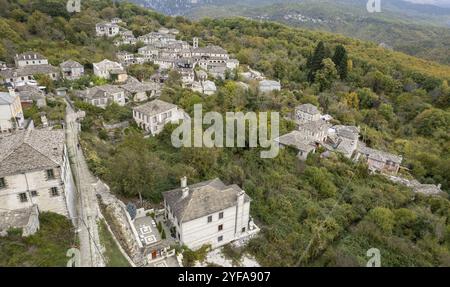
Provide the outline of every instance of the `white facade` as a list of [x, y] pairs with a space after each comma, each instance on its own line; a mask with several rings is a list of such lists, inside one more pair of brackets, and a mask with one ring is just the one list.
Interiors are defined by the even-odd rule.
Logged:
[[96, 35], [99, 37], [105, 36], [108, 37], [113, 37], [119, 34], [120, 28], [116, 23], [112, 23], [102, 22], [104, 23], [100, 23], [96, 24]]
[[99, 77], [101, 78], [110, 79], [112, 70], [123, 70], [123, 69], [122, 65], [116, 62], [105, 59], [105, 60], [102, 61], [98, 63], [94, 63], [93, 66], [94, 75]]
[[21, 103], [20, 98], [12, 89], [9, 93], [0, 92], [0, 133], [8, 132], [15, 128], [22, 128], [24, 124], [24, 117]]
[[180, 120], [184, 119], [185, 115], [184, 111], [175, 106], [168, 109], [160, 112], [156, 114], [149, 114], [142, 111], [138, 109], [139, 107], [133, 109], [133, 117], [138, 126], [145, 130], [145, 131], [149, 132], [153, 135], [157, 135], [163, 130], [165, 125], [169, 123], [176, 123]]
[[15, 64], [17, 68], [19, 68], [32, 65], [46, 65], [48, 64], [48, 60], [38, 53], [32, 52], [27, 52], [25, 53], [16, 55], [14, 61], [15, 59]]

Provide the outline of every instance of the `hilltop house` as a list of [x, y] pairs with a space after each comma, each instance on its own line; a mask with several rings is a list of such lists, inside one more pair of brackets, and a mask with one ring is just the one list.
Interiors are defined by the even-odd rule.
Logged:
[[125, 84], [120, 86], [125, 92], [125, 96], [127, 100], [130, 100], [136, 102], [140, 102], [145, 101], [150, 98], [155, 97], [159, 94], [160, 90], [160, 85], [156, 83], [152, 82], [141, 82], [131, 77], [129, 77], [135, 80], [129, 81]]
[[48, 61], [45, 57], [40, 54], [35, 52], [30, 51], [20, 54], [16, 54], [14, 58], [16, 68], [21, 68], [26, 66], [39, 65], [48, 65]]
[[303, 104], [301, 105], [296, 107], [295, 110], [295, 118], [297, 122], [305, 122], [316, 121], [320, 120], [321, 116], [321, 114], [317, 107], [311, 104]]
[[14, 90], [10, 89], [8, 93], [4, 92], [0, 92], [0, 133], [10, 132], [14, 129], [18, 129], [23, 128], [24, 124], [24, 116], [21, 103], [20, 97], [16, 94]]
[[314, 121], [302, 123], [299, 123], [298, 128], [298, 129], [301, 133], [307, 137], [312, 139], [314, 141], [319, 142], [321, 143], [327, 141], [328, 131], [331, 126], [327, 122], [320, 120], [318, 121]]
[[126, 103], [124, 90], [117, 86], [107, 84], [107, 85], [98, 86], [81, 91], [79, 91], [76, 93], [78, 97], [82, 98], [84, 101], [97, 107], [106, 108], [107, 104], [116, 103], [120, 106], [124, 106]]
[[184, 119], [189, 116], [181, 109], [176, 105], [159, 100], [155, 100], [133, 108], [133, 117], [139, 127], [140, 127], [153, 135], [160, 133], [163, 129], [165, 125], [171, 122], [174, 123], [180, 120]]
[[72, 218], [76, 218], [74, 186], [65, 140], [65, 134], [63, 130], [26, 130], [0, 138], [0, 192], [2, 196], [0, 202], [0, 210], [19, 210], [37, 205], [40, 211], [51, 211]]
[[362, 158], [367, 162], [369, 170], [373, 172], [378, 172], [380, 173], [394, 175], [398, 173], [401, 163], [403, 159], [402, 156], [395, 155], [390, 153], [374, 149], [367, 147], [364, 143], [360, 142], [357, 150], [357, 154], [355, 159], [357, 160]]
[[327, 140], [326, 145], [327, 149], [335, 151], [341, 153], [346, 157], [351, 159], [358, 147], [359, 133], [360, 131], [358, 127], [354, 126], [349, 126], [337, 125], [332, 127], [329, 131]]
[[165, 212], [165, 216], [171, 223], [174, 229], [176, 238], [183, 244], [194, 250], [206, 245], [210, 244], [212, 248], [216, 248], [243, 237], [258, 232], [259, 229], [254, 225], [250, 215], [250, 208], [251, 198], [237, 185], [225, 185], [219, 178], [187, 186], [187, 177], [181, 178], [181, 187], [163, 193]]
[[61, 63], [60, 66], [61, 72], [64, 79], [73, 80], [79, 79], [79, 78], [83, 76], [84, 72], [84, 66], [79, 63], [75, 61], [71, 60]]
[[113, 37], [119, 34], [120, 28], [116, 23], [106, 22], [102, 22], [97, 24], [96, 25], [96, 36], [100, 37], [104, 36], [109, 37]]
[[93, 66], [94, 75], [95, 75], [101, 78], [109, 79], [113, 79], [117, 81], [118, 82], [125, 82], [127, 79], [127, 74], [125, 70], [122, 65], [116, 62], [105, 59], [105, 60], [102, 61], [98, 63], [94, 63]]
[[314, 139], [297, 130], [291, 132], [275, 139], [274, 141], [278, 143], [281, 148], [289, 147], [294, 149], [298, 151], [297, 158], [303, 161], [306, 160], [310, 153], [315, 153], [317, 146]]

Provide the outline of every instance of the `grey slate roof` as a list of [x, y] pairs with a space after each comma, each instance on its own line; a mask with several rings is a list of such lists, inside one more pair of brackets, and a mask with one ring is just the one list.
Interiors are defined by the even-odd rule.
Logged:
[[45, 60], [46, 58], [42, 55], [36, 52], [30, 51], [16, 55], [15, 58], [17, 60]]
[[387, 152], [374, 149], [368, 147], [363, 144], [365, 143], [360, 142], [358, 149], [359, 152], [366, 155], [369, 158], [377, 161], [384, 162], [390, 161], [398, 164], [402, 164], [401, 163], [403, 159], [402, 156], [395, 155]]
[[30, 76], [38, 74], [45, 74], [58, 73], [59, 69], [51, 65], [47, 64], [43, 65], [30, 65], [15, 69], [8, 69], [0, 71], [0, 76], [4, 77], [5, 78], [17, 77], [26, 76]]
[[170, 110], [177, 107], [176, 105], [160, 100], [157, 99], [152, 101], [136, 107], [132, 109], [134, 110], [144, 114], [148, 116], [151, 116], [159, 114]]
[[296, 110], [298, 110], [312, 115], [317, 114], [321, 113], [320, 112], [317, 107], [311, 104], [307, 103], [308, 104], [303, 104], [296, 107]]
[[63, 130], [29, 130], [22, 131], [0, 138], [0, 176], [11, 175], [26, 172], [58, 167], [62, 164], [65, 139], [65, 135]]
[[69, 61], [66, 61], [60, 64], [60, 67], [63, 69], [82, 68], [84, 67], [81, 64], [77, 62], [72, 60], [67, 60]]
[[[226, 186], [220, 179], [217, 178], [209, 181], [202, 182], [189, 186], [189, 193], [187, 197], [182, 198], [182, 187], [173, 190], [164, 192], [163, 195], [166, 202], [179, 222], [186, 222], [212, 214], [233, 206], [237, 205], [238, 194], [244, 191], [239, 186], [235, 185]], [[244, 197], [245, 202], [250, 202], [250, 197], [245, 194]]]
[[313, 139], [306, 136], [302, 132], [295, 130], [290, 133], [284, 135], [274, 140], [278, 142], [284, 146], [287, 146], [295, 148], [302, 151], [309, 152], [313, 150], [314, 150], [315, 146], [314, 141]]

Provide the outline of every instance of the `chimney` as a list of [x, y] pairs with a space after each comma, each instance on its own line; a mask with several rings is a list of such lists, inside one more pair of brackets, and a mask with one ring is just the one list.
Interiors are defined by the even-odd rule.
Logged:
[[187, 185], [187, 177], [185, 176], [182, 178], [181, 179], [182, 196], [182, 198], [188, 197], [187, 196], [189, 195], [189, 187]]

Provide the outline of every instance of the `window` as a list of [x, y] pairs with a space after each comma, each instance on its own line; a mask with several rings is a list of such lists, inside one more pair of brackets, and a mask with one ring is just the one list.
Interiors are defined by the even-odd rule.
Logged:
[[244, 226], [242, 229], [242, 233], [243, 233], [247, 230], [246, 229]]
[[20, 202], [26, 202], [28, 201], [27, 194], [25, 193], [20, 193], [19, 196]]
[[31, 197], [35, 197], [38, 196], [38, 192], [34, 190], [30, 192], [31, 196]]
[[219, 236], [218, 238], [218, 242], [224, 241], [223, 240], [223, 236]]
[[0, 189], [3, 188], [7, 187], [6, 186], [5, 178], [0, 178]]
[[52, 187], [50, 190], [50, 192], [51, 196], [56, 197], [54, 196], [59, 196], [59, 192], [57, 187]]
[[219, 219], [223, 219], [224, 215], [223, 211], [222, 213], [221, 211], [219, 214]]
[[53, 169], [50, 169], [46, 171], [47, 175], [47, 180], [53, 179], [55, 178]]
[[222, 224], [218, 226], [218, 231], [222, 231], [223, 229], [223, 224]]
[[212, 216], [208, 216], [207, 221], [209, 223], [213, 222], [212, 221]]

